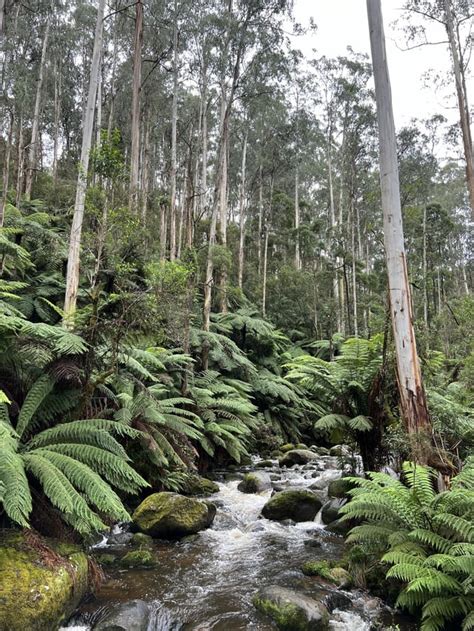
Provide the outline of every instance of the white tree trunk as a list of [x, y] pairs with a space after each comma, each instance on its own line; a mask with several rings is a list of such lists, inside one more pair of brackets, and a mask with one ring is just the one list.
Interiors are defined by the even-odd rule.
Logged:
[[143, 4], [141, 0], [137, 0], [135, 7], [135, 23], [134, 46], [133, 71], [132, 100], [131, 146], [130, 159], [129, 209], [136, 213], [138, 212], [139, 186], [140, 150], [140, 107], [142, 64], [143, 21]]
[[105, 10], [105, 0], [99, 0], [93, 52], [86, 109], [84, 119], [81, 154], [77, 184], [73, 219], [70, 236], [67, 268], [65, 302], [64, 307], [64, 322], [66, 326], [73, 328], [79, 282], [81, 236], [83, 223], [89, 161], [92, 139], [95, 107], [98, 83], [99, 65], [102, 47], [104, 8]]
[[245, 206], [246, 188], [246, 163], [247, 153], [248, 131], [245, 134], [242, 152], [241, 177], [239, 201], [239, 212], [240, 232], [239, 245], [238, 268], [238, 286], [242, 291], [243, 285], [243, 273], [244, 265], [245, 243], [245, 231], [246, 215], [245, 217], [246, 210]]
[[31, 197], [33, 181], [36, 168], [36, 159], [38, 151], [39, 137], [39, 128], [41, 108], [42, 87], [43, 85], [47, 51], [52, 14], [50, 13], [48, 17], [43, 38], [41, 57], [39, 71], [32, 124], [31, 138], [29, 147], [28, 158], [28, 166], [26, 176], [25, 197], [28, 201]]
[[177, 120], [178, 76], [178, 40], [177, 17], [177, 7], [175, 1], [174, 10], [175, 14], [174, 18], [173, 39], [173, 86], [172, 109], [171, 155], [170, 176], [170, 260], [174, 260], [176, 256], [176, 186], [177, 164]]
[[295, 266], [297, 270], [301, 269], [300, 239], [299, 234], [300, 218], [299, 195], [299, 166], [297, 163], [295, 174], [295, 196], [294, 200], [295, 212], [295, 220], [294, 218], [295, 226]]
[[[391, 90], [386, 57], [384, 32], [380, 0], [367, 0], [367, 5], [376, 96], [379, 133], [379, 152], [385, 251], [387, 268], [392, 325], [396, 354], [401, 413], [408, 433], [418, 437], [420, 432], [430, 432], [431, 425], [428, 414], [416, 345], [404, 242], [399, 183], [395, 128], [393, 116]], [[420, 462], [426, 462], [426, 444], [419, 443], [411, 446], [415, 449], [414, 458]]]

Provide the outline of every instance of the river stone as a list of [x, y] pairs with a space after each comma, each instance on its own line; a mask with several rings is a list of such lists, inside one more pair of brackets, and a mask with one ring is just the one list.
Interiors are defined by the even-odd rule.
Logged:
[[322, 506], [321, 500], [313, 493], [305, 489], [288, 489], [277, 493], [265, 504], [262, 510], [262, 516], [268, 519], [279, 521], [286, 519], [291, 519], [297, 522], [312, 521]]
[[328, 594], [325, 599], [325, 603], [330, 613], [336, 609], [341, 610], [346, 610], [352, 608], [352, 600], [347, 596], [339, 590], [335, 590]]
[[332, 533], [340, 535], [344, 537], [348, 534], [351, 529], [355, 526], [354, 520], [346, 520], [338, 519], [326, 525], [326, 530]]
[[217, 483], [213, 481], [196, 474], [189, 474], [187, 477], [185, 482], [181, 491], [184, 495], [193, 496], [206, 496], [219, 492], [219, 487]]
[[307, 576], [316, 576], [325, 579], [340, 588], [346, 588], [350, 586], [351, 582], [351, 576], [348, 571], [340, 567], [331, 567], [327, 560], [319, 560], [317, 561], [307, 561], [302, 567], [303, 573]]
[[78, 546], [61, 544], [37, 537], [38, 546], [32, 546], [23, 533], [12, 530], [2, 530], [0, 537], [0, 629], [6, 631], [41, 631], [57, 629], [64, 620], [68, 618], [88, 591], [88, 557]]
[[271, 468], [275, 464], [274, 461], [270, 460], [263, 460], [261, 461], [256, 463], [255, 466], [257, 468]]
[[260, 611], [270, 617], [281, 631], [326, 631], [329, 627], [329, 614], [327, 608], [321, 603], [310, 597], [280, 586], [269, 586], [259, 591], [253, 600], [254, 606]]
[[334, 498], [329, 500], [322, 506], [321, 516], [322, 522], [327, 525], [336, 520], [339, 519], [340, 515], [339, 510], [346, 504], [346, 500], [341, 498]]
[[117, 604], [106, 614], [104, 618], [94, 625], [93, 631], [147, 631], [150, 618], [150, 609], [146, 602], [139, 600], [134, 600], [129, 602]]
[[295, 445], [292, 443], [288, 443], [281, 446], [279, 451], [283, 453], [285, 453], [291, 450], [293, 450], [295, 449]]
[[357, 485], [348, 478], [344, 477], [340, 478], [331, 480], [328, 486], [328, 496], [336, 498], [343, 498], [347, 497], [347, 492], [356, 487]]
[[322, 490], [327, 489], [331, 481], [339, 479], [341, 476], [341, 471], [336, 471], [330, 476], [324, 475], [318, 478], [308, 487], [312, 490]]
[[242, 481], [238, 486], [238, 490], [244, 493], [259, 493], [267, 490], [272, 488], [272, 483], [269, 474], [260, 470], [255, 472], [247, 473]]
[[149, 535], [139, 532], [133, 534], [131, 541], [131, 545], [136, 548], [149, 548], [153, 546], [153, 538]]
[[215, 516], [215, 505], [170, 492], [160, 492], [148, 496], [138, 507], [133, 514], [132, 519], [139, 531], [157, 538], [177, 538], [198, 532], [210, 526]]
[[119, 561], [119, 565], [122, 567], [129, 568], [139, 567], [148, 568], [155, 567], [157, 564], [156, 560], [152, 553], [148, 550], [143, 550], [134, 550], [130, 551], [123, 556]]
[[303, 465], [318, 460], [318, 455], [311, 451], [307, 449], [292, 449], [284, 454], [279, 460], [280, 467], [284, 466], [291, 467], [295, 465]]

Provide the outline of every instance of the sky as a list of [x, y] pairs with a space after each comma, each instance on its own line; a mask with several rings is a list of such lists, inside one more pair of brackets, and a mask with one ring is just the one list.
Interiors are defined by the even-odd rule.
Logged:
[[[406, 52], [400, 49], [405, 45], [403, 34], [393, 23], [401, 17], [401, 7], [403, 0], [382, 0], [382, 6], [385, 28], [387, 54], [392, 87], [394, 113], [397, 129], [409, 123], [412, 118], [424, 119], [438, 113], [444, 115], [451, 123], [458, 121], [454, 93], [454, 87], [447, 92], [435, 88], [433, 81], [428, 81], [428, 86], [422, 76], [431, 68], [439, 72], [451, 71], [449, 55], [446, 45], [420, 47]], [[349, 45], [357, 52], [364, 52], [370, 55], [370, 45], [365, 0], [295, 0], [294, 10], [295, 18], [303, 27], [308, 26], [311, 16], [318, 27], [317, 32], [294, 38], [293, 43], [307, 56], [314, 56], [312, 49], [316, 49], [316, 55], [337, 56], [346, 54]], [[444, 40], [445, 36], [441, 26], [432, 25], [429, 30], [429, 37], [435, 41]], [[474, 81], [471, 75], [468, 90], [471, 95], [471, 103], [474, 98]]]

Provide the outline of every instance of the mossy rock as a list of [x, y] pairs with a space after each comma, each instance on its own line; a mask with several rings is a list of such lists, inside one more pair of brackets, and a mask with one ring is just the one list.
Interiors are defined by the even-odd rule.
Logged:
[[305, 450], [310, 448], [306, 445], [302, 443], [297, 443], [295, 446], [296, 449], [301, 449]]
[[349, 491], [356, 487], [356, 484], [348, 478], [342, 477], [341, 478], [330, 481], [328, 485], [328, 496], [335, 498], [346, 498]]
[[271, 489], [272, 485], [270, 477], [266, 472], [259, 471], [246, 474], [243, 479], [239, 484], [237, 488], [244, 493], [259, 493]]
[[279, 450], [280, 452], [285, 453], [291, 450], [295, 449], [295, 445], [292, 443], [288, 443], [283, 445], [279, 448]]
[[257, 468], [269, 468], [273, 467], [274, 463], [272, 460], [263, 460], [261, 461], [256, 463], [255, 466]]
[[280, 521], [286, 519], [291, 519], [297, 522], [312, 521], [322, 506], [321, 500], [313, 493], [305, 489], [288, 489], [276, 493], [264, 506], [262, 510], [263, 517], [272, 520]]
[[182, 489], [182, 494], [190, 496], [207, 496], [219, 492], [219, 486], [216, 482], [195, 474], [188, 475], [185, 483]]
[[279, 460], [279, 467], [287, 466], [285, 467], [291, 467], [295, 465], [303, 465], [314, 462], [318, 460], [318, 455], [312, 451], [308, 449], [293, 449], [286, 452]]
[[323, 524], [327, 525], [337, 520], [341, 517], [340, 511], [342, 507], [346, 504], [347, 500], [340, 498], [331, 498], [323, 505], [321, 513], [321, 519]]
[[88, 557], [79, 547], [69, 548], [68, 553], [63, 556], [55, 543], [35, 537], [35, 542], [33, 546], [23, 534], [16, 531], [3, 531], [0, 537], [0, 630], [5, 631], [55, 631], [64, 620], [68, 618], [88, 591], [89, 585]]
[[280, 631], [326, 631], [329, 627], [329, 613], [324, 604], [314, 599], [280, 586], [269, 586], [259, 591], [253, 600], [254, 606], [262, 613], [268, 616], [273, 620]]
[[136, 548], [149, 548], [153, 546], [153, 538], [149, 535], [139, 532], [133, 534], [131, 541], [131, 545]]
[[139, 531], [157, 538], [178, 538], [198, 532], [210, 526], [215, 516], [215, 507], [196, 499], [169, 492], [162, 492], [150, 495], [140, 504], [133, 514], [132, 519]]
[[305, 563], [302, 567], [303, 573], [307, 576], [318, 576], [330, 582], [340, 588], [346, 588], [350, 586], [352, 579], [348, 571], [343, 568], [337, 566], [333, 568], [327, 561], [321, 560], [323, 561], [310, 561]]
[[148, 550], [132, 550], [125, 554], [119, 561], [119, 566], [127, 568], [139, 567], [148, 568], [155, 567], [157, 564], [156, 560], [152, 553]]

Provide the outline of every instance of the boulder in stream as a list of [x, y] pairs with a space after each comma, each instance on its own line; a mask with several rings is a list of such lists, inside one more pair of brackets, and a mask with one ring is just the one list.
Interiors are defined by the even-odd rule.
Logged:
[[215, 482], [204, 477], [194, 474], [189, 474], [187, 477], [182, 489], [182, 494], [190, 496], [207, 496], [219, 492], [219, 485]]
[[245, 474], [244, 479], [240, 482], [238, 486], [238, 490], [244, 493], [259, 493], [268, 490], [272, 488], [272, 483], [269, 474], [265, 472], [260, 471], [256, 471]]
[[339, 479], [342, 475], [340, 471], [335, 470], [331, 475], [324, 474], [317, 478], [315, 480], [309, 487], [312, 490], [322, 490], [327, 489], [331, 481]]
[[150, 618], [150, 609], [146, 602], [139, 600], [131, 600], [133, 601], [118, 604], [111, 608], [101, 620], [93, 626], [93, 631], [147, 631]]
[[270, 617], [281, 631], [326, 631], [329, 627], [329, 613], [324, 604], [310, 597], [280, 586], [268, 586], [259, 591], [253, 600], [254, 606], [260, 611]]
[[356, 487], [356, 483], [352, 482], [350, 478], [344, 477], [339, 478], [331, 480], [328, 486], [328, 496], [336, 498], [343, 498], [347, 497], [347, 492]]
[[306, 489], [288, 489], [277, 493], [265, 504], [262, 510], [262, 516], [270, 520], [281, 521], [285, 519], [291, 519], [297, 522], [312, 521], [322, 506], [321, 500], [313, 493]]
[[304, 465], [318, 460], [318, 455], [312, 451], [308, 449], [293, 449], [288, 451], [279, 459], [279, 463], [280, 467], [286, 466], [287, 467], [291, 467], [295, 465]]
[[323, 505], [321, 515], [322, 522], [326, 525], [339, 519], [340, 515], [339, 511], [345, 504], [347, 500], [340, 498], [331, 498]]
[[348, 571], [338, 566], [332, 567], [327, 560], [319, 560], [317, 561], [310, 561], [305, 563], [302, 567], [303, 573], [307, 576], [316, 576], [324, 579], [340, 588], [346, 588], [350, 586], [352, 579]]
[[215, 508], [212, 504], [170, 492], [160, 492], [148, 496], [138, 507], [133, 514], [132, 518], [135, 526], [139, 531], [157, 538], [177, 538], [196, 533], [209, 527], [215, 516]]
[[7, 631], [41, 631], [58, 628], [61, 622], [69, 617], [87, 592], [89, 587], [88, 557], [78, 546], [62, 544], [44, 539], [36, 535], [28, 535], [12, 530], [4, 530], [0, 536], [0, 629]]

